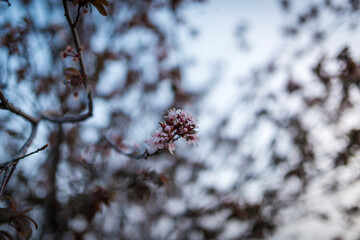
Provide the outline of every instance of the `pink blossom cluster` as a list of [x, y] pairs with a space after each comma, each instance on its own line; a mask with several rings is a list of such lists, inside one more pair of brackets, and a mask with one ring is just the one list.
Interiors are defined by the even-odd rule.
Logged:
[[[61, 52], [61, 57], [64, 59], [68, 57], [73, 57], [73, 61], [76, 62], [79, 60], [79, 54], [75, 52], [73, 48], [69, 45], [62, 51]], [[79, 49], [79, 51], [82, 51], [83, 49], [82, 45]]]
[[151, 138], [145, 141], [151, 148], [156, 149], [168, 149], [172, 155], [175, 148], [174, 142], [181, 137], [187, 144], [191, 144], [197, 145], [199, 138], [197, 135], [197, 131], [198, 127], [197, 122], [193, 115], [186, 111], [181, 109], [172, 109], [168, 111], [167, 116], [164, 116], [164, 121], [159, 123], [161, 127], [159, 129], [152, 133]]

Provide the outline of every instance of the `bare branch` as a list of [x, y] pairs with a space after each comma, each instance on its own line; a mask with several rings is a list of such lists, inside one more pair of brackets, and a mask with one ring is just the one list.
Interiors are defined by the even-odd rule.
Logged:
[[34, 117], [24, 112], [19, 108], [14, 105], [8, 101], [4, 94], [4, 93], [0, 87], [0, 98], [1, 102], [0, 105], [2, 109], [6, 109], [22, 117], [33, 124], [37, 124], [39, 121], [39, 119], [37, 119]]
[[80, 3], [78, 6], [76, 19], [74, 23], [73, 22], [73, 27], [76, 28], [79, 22], [79, 17], [80, 19], [81, 11], [80, 13], [81, 8]]
[[37, 126], [35, 123], [33, 126], [32, 124], [32, 129], [30, 135], [27, 140], [24, 144], [20, 149], [14, 158], [6, 162], [0, 164], [0, 174], [4, 171], [5, 171], [4, 176], [4, 178], [0, 188], [0, 197], [2, 197], [3, 193], [4, 190], [11, 178], [16, 168], [18, 161], [38, 152], [46, 149], [48, 145], [47, 144], [40, 148], [35, 151], [28, 154], [25, 154], [28, 148], [32, 143], [37, 131]]
[[4, 171], [5, 171], [2, 183], [0, 189], [0, 199], [2, 199], [4, 190], [5, 190], [5, 188], [10, 179], [9, 178], [9, 172], [10, 168], [5, 168]]
[[10, 4], [9, 0], [0, 0], [0, 2], [6, 2], [8, 5], [9, 8], [11, 6], [11, 2]]
[[26, 157], [26, 155], [25, 154], [28, 148], [31, 144], [36, 134], [37, 129], [37, 125], [33, 125], [32, 128], [30, 135], [27, 140], [17, 153], [13, 159], [6, 162], [0, 164], [0, 171], [12, 165], [19, 160]]
[[17, 164], [19, 160], [24, 158], [32, 154], [25, 155], [29, 147], [32, 143], [36, 135], [38, 123], [40, 120], [24, 112], [19, 108], [9, 102], [0, 88], [0, 95], [1, 105], [2, 109], [6, 109], [22, 117], [31, 123], [32, 127], [30, 135], [26, 141], [23, 145], [19, 150], [13, 159], [1, 164], [0, 165], [0, 175], [4, 170], [4, 177], [0, 189], [0, 198], [2, 198], [3, 192], [14, 172]]
[[34, 138], [35, 138], [37, 130], [37, 124], [33, 124], [32, 127], [30, 135], [27, 140], [20, 149], [14, 158], [19, 158], [25, 155], [28, 149], [32, 143]]
[[85, 120], [93, 115], [93, 104], [91, 94], [91, 92], [89, 92], [88, 95], [88, 112], [77, 116], [66, 116], [62, 117], [48, 116], [44, 114], [41, 117], [42, 119], [47, 120], [53, 122], [59, 123], [63, 123], [72, 122], [72, 123], [76, 122], [80, 122]]
[[160, 152], [161, 154], [162, 149], [158, 149], [154, 152], [153, 153], [149, 153], [147, 149], [146, 149], [144, 153], [134, 153], [136, 152], [131, 153], [127, 153], [121, 149], [114, 143], [111, 141], [106, 137], [104, 137], [104, 139], [110, 146], [113, 149], [117, 152], [125, 156], [135, 159], [139, 160], [144, 159], [148, 159], [146, 158], [151, 157], [159, 154]]
[[36, 150], [25, 155], [21, 157], [16, 158], [10, 161], [18, 161], [27, 157], [34, 154], [44, 150], [48, 147], [48, 144], [45, 144], [45, 145], [40, 148], [39, 148]]

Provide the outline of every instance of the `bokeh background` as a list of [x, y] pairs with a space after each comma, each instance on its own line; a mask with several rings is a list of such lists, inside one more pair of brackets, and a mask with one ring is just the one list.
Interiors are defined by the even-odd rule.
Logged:
[[[34, 239], [292, 239], [360, 239], [359, 180], [360, 112], [359, 27], [360, 1], [356, 0], [255, 0], [134, 0], [110, 1], [104, 17], [94, 6], [84, 15], [81, 11], [78, 29], [93, 94], [94, 116], [80, 123], [56, 124], [42, 120], [31, 149], [36, 149], [46, 143], [50, 145], [48, 150], [21, 160], [5, 192], [23, 208], [33, 208], [27, 213], [39, 226], [38, 231], [30, 221], [22, 231], [12, 227], [2, 220], [1, 229], [15, 236], [25, 230], [25, 235]], [[78, 68], [78, 63], [70, 57], [62, 58], [63, 49], [74, 44], [61, 1], [3, 0], [0, 4], [0, 86], [10, 101], [35, 117], [44, 111], [55, 116], [85, 113], [87, 105], [86, 88], [66, 83], [63, 69], [70, 67]], [[164, 151], [147, 159], [136, 159], [120, 153], [143, 153], [148, 147], [145, 142], [170, 108], [186, 109], [198, 119], [200, 140], [198, 146], [189, 146], [180, 140], [176, 142], [175, 154]], [[28, 122], [2, 109], [0, 113], [1, 156], [3, 161], [11, 159], [31, 131]], [[77, 17], [77, 6], [68, 1], [73, 18]], [[8, 201], [2, 200], [4, 207], [8, 206]], [[118, 147], [110, 147], [108, 140]]]

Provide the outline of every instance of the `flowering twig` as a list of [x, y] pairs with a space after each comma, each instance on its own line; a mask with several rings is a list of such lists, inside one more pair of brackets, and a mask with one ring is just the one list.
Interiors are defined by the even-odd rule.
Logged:
[[76, 122], [84, 121], [85, 120], [93, 115], [93, 109], [92, 94], [91, 89], [88, 85], [87, 80], [86, 82], [87, 76], [87, 72], [82, 53], [81, 49], [82, 49], [80, 42], [78, 33], [76, 29], [77, 22], [74, 23], [70, 14], [69, 8], [66, 0], [62, 0], [63, 4], [65, 13], [64, 14], [71, 30], [75, 45], [79, 62], [80, 68], [80, 72], [82, 76], [82, 77], [85, 81], [83, 83], [87, 91], [88, 105], [88, 112], [77, 116], [69, 116], [59, 117], [49, 116], [44, 113], [41, 115], [42, 119], [57, 123]]
[[62, 0], [65, 12], [64, 14], [68, 22], [69, 26], [71, 30], [75, 45], [76, 49], [77, 50], [79, 55], [79, 59], [80, 67], [82, 74], [86, 76], [87, 74], [86, 68], [84, 62], [81, 51], [78, 50], [81, 49], [81, 46], [77, 30], [76, 31], [76, 27], [73, 22], [72, 18], [70, 14], [69, 8], [66, 0]]
[[180, 109], [172, 109], [168, 111], [168, 114], [164, 118], [165, 122], [159, 122], [161, 128], [152, 133], [151, 138], [145, 141], [152, 149], [152, 154], [146, 149], [144, 153], [128, 153], [121, 149], [114, 143], [104, 136], [104, 140], [117, 152], [128, 157], [136, 159], [147, 159], [148, 157], [156, 155], [166, 149], [172, 154], [175, 149], [175, 141], [181, 138], [187, 143], [196, 145], [199, 138], [197, 135], [197, 130], [198, 126], [196, 120], [190, 113]]
[[164, 122], [159, 122], [161, 127], [151, 134], [151, 139], [146, 140], [146, 143], [153, 149], [168, 149], [172, 155], [175, 148], [174, 142], [180, 138], [181, 138], [188, 144], [194, 143], [192, 144], [196, 145], [199, 139], [197, 135], [197, 128], [198, 130], [197, 120], [188, 112], [181, 109], [172, 109], [168, 111], [167, 116], [164, 116]]

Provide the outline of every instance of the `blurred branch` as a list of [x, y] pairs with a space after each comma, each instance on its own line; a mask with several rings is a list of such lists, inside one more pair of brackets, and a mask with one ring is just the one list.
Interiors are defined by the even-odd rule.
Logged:
[[57, 136], [56, 143], [52, 148], [50, 155], [50, 163], [48, 171], [48, 182], [50, 188], [47, 195], [45, 205], [45, 210], [44, 223], [41, 234], [41, 239], [44, 239], [44, 237], [47, 233], [51, 233], [57, 230], [58, 223], [56, 218], [57, 214], [57, 211], [55, 211], [57, 202], [56, 197], [57, 188], [56, 187], [56, 175], [61, 156], [60, 148], [63, 141], [64, 135], [61, 123], [59, 124], [57, 132]]
[[11, 6], [11, 2], [10, 4], [9, 0], [0, 0], [0, 2], [6, 2], [8, 5], [9, 8]]
[[38, 123], [40, 120], [26, 113], [19, 108], [9, 102], [0, 88], [0, 98], [1, 102], [0, 105], [1, 109], [6, 109], [13, 113], [22, 117], [31, 123], [32, 127], [30, 135], [26, 141], [23, 145], [19, 150], [16, 155], [13, 159], [6, 162], [0, 164], [0, 174], [4, 171], [4, 175], [0, 190], [0, 199], [4, 193], [3, 192], [14, 172], [16, 168], [18, 161], [40, 151], [44, 150], [48, 146], [46, 145], [39, 149], [34, 152], [27, 154], [26, 153], [29, 147], [32, 143], [36, 135]]
[[134, 152], [132, 153], [128, 153], [119, 148], [116, 144], [111, 141], [106, 137], [104, 137], [104, 139], [110, 146], [113, 149], [117, 152], [125, 156], [135, 159], [139, 160], [142, 159], [146, 159], [149, 157], [151, 157], [159, 154], [160, 152], [161, 154], [162, 149], [158, 149], [154, 152], [153, 153], [149, 153], [147, 149], [146, 149], [144, 153], [138, 153]]
[[40, 151], [42, 151], [46, 149], [48, 145], [47, 144], [40, 148], [28, 154], [25, 154], [28, 148], [32, 143], [37, 131], [37, 126], [35, 123], [33, 126], [32, 124], [32, 129], [30, 135], [27, 140], [20, 149], [16, 155], [13, 159], [6, 162], [0, 164], [0, 174], [4, 171], [4, 175], [2, 183], [0, 189], [0, 198], [2, 198], [4, 190], [11, 178], [16, 168], [17, 164], [20, 160], [25, 158]]
[[6, 109], [22, 117], [33, 124], [34, 125], [36, 125], [39, 121], [39, 120], [32, 116], [24, 112], [19, 108], [14, 105], [8, 101], [3, 92], [1, 88], [0, 89], [0, 98], [1, 102], [0, 105], [0, 109]]
[[74, 23], [73, 24], [73, 28], [76, 28], [78, 24], [81, 13], [80, 11], [81, 9], [80, 3], [78, 6], [76, 19]]
[[26, 141], [20, 149], [13, 160], [11, 161], [16, 161], [16, 159], [18, 160], [22, 159], [23, 156], [27, 156], [25, 155], [27, 151], [27, 150], [30, 146], [32, 144], [33, 140], [35, 137], [37, 130], [37, 124], [33, 124], [32, 127], [30, 135]]
[[89, 92], [88, 95], [88, 112], [77, 116], [68, 116], [60, 117], [52, 116], [42, 115], [42, 119], [47, 120], [53, 122], [59, 123], [63, 123], [72, 122], [72, 123], [76, 122], [80, 122], [85, 120], [93, 115], [93, 104], [91, 94], [91, 92]]
[[5, 168], [11, 166], [9, 165], [13, 165], [20, 160], [25, 158], [29, 156], [44, 150], [48, 147], [48, 144], [45, 145], [30, 153], [22, 156], [20, 157], [15, 158], [4, 163], [1, 163], [0, 166], [0, 171], [1, 171]]

